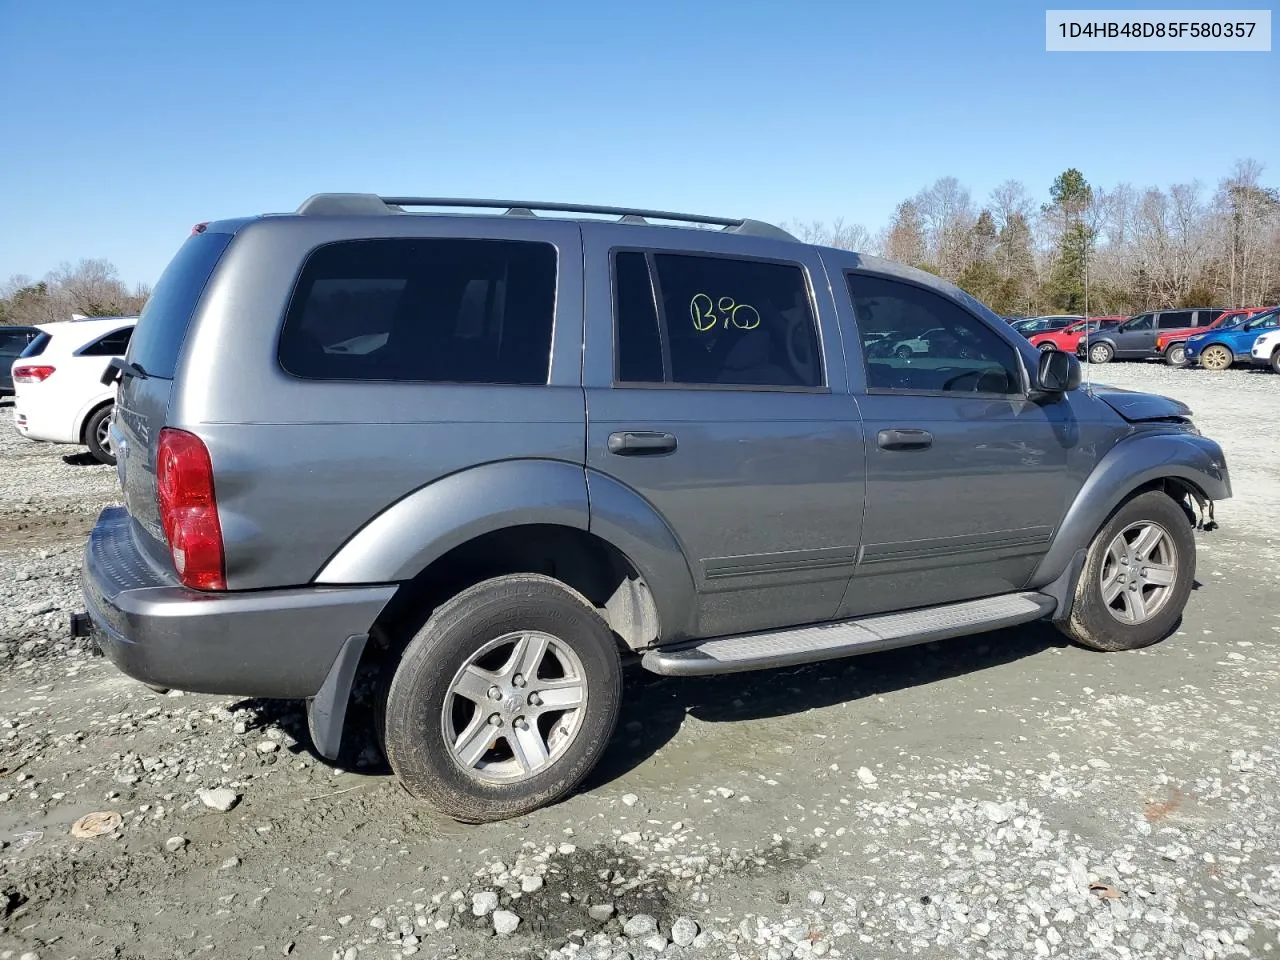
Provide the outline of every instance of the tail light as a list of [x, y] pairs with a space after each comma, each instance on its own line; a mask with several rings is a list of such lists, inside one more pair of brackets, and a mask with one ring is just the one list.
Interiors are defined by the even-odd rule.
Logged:
[[161, 520], [179, 578], [184, 585], [198, 590], [226, 590], [223, 544], [214, 489], [211, 460], [203, 441], [191, 433], [171, 428], [163, 428], [159, 435], [156, 467], [157, 489]]
[[12, 378], [15, 383], [41, 383], [54, 373], [56, 368], [49, 365], [21, 365], [13, 368], [12, 373]]

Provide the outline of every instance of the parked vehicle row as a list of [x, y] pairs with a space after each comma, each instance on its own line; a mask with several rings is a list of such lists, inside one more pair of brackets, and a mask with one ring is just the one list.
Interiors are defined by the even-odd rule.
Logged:
[[1195, 364], [1212, 371], [1223, 371], [1235, 364], [1251, 365], [1254, 361], [1252, 349], [1257, 339], [1263, 334], [1280, 326], [1280, 307], [1253, 315], [1234, 324], [1191, 336], [1185, 342], [1184, 347], [1186, 366]]
[[[199, 226], [159, 280], [125, 358], [110, 361], [121, 382], [113, 424], [125, 505], [102, 512], [86, 547], [77, 635], [90, 635], [124, 672], [157, 686], [257, 697], [306, 698], [311, 739], [320, 755], [337, 757], [357, 666], [382, 673], [374, 723], [391, 768], [408, 790], [462, 821], [518, 816], [566, 795], [598, 761], [618, 719], [624, 658], [662, 676], [692, 676], [777, 667], [855, 655], [1044, 619], [1094, 650], [1135, 650], [1174, 631], [1196, 575], [1195, 511], [1232, 494], [1223, 449], [1196, 429], [1181, 402], [1103, 387], [1079, 390], [1081, 367], [1072, 353], [1037, 349], [956, 286], [898, 263], [805, 243], [767, 223], [618, 208], [345, 194], [311, 197], [295, 214], [230, 220]], [[654, 219], [696, 222], [709, 230], [656, 224]]]
[[1097, 364], [1118, 360], [1138, 360], [1161, 359], [1173, 366], [1200, 365], [1213, 370], [1223, 370], [1235, 363], [1251, 363], [1250, 348], [1259, 333], [1276, 325], [1276, 308], [1244, 308], [1232, 310], [1217, 308], [1199, 308], [1148, 312], [1132, 317], [1116, 325], [1105, 327], [1078, 339], [1074, 347], [1077, 358]]
[[1086, 321], [1082, 319], [1058, 330], [1050, 332], [1033, 334], [1029, 338], [1032, 345], [1043, 351], [1055, 349], [1071, 353], [1075, 352], [1077, 345], [1086, 334], [1093, 336], [1101, 329], [1116, 325], [1127, 318], [1120, 316], [1100, 316], [1090, 318]]
[[1170, 366], [1181, 367], [1187, 365], [1185, 353], [1185, 342], [1189, 337], [1209, 330], [1232, 326], [1266, 309], [1262, 307], [1251, 307], [1226, 310], [1206, 327], [1188, 327], [1159, 333], [1156, 338], [1155, 350]]
[[15, 394], [14, 421], [17, 431], [27, 438], [38, 441], [85, 445], [96, 459], [105, 464], [115, 464], [109, 429], [117, 386], [101, 381], [112, 359], [125, 355], [136, 323], [136, 317], [109, 317], [56, 322], [36, 326], [35, 333], [17, 359], [5, 371], [11, 375]]

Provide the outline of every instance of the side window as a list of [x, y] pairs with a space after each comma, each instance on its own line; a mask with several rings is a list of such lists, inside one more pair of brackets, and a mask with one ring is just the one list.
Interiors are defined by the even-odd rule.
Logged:
[[1158, 329], [1164, 330], [1184, 328], [1192, 326], [1193, 311], [1166, 311], [1159, 314]]
[[545, 384], [549, 373], [555, 295], [556, 253], [551, 245], [535, 242], [469, 239], [379, 239], [338, 242], [318, 248], [308, 258], [291, 300], [280, 339], [279, 356], [282, 367], [295, 376], [311, 379], [523, 384]]
[[1133, 332], [1153, 329], [1154, 321], [1154, 314], [1147, 314], [1136, 317], [1124, 325], [1124, 332]]
[[[614, 259], [617, 382], [658, 382], [729, 386], [818, 387], [824, 382], [816, 323], [804, 270], [793, 264], [680, 254], [619, 252]], [[648, 264], [653, 263], [657, 275], [649, 275]]]
[[615, 380], [624, 383], [662, 382], [664, 378], [660, 328], [646, 255], [639, 252], [618, 252], [614, 260], [615, 343], [616, 360]]
[[134, 328], [130, 327], [106, 335], [78, 351], [78, 355], [85, 356], [122, 356], [126, 353]]
[[1211, 324], [1227, 311], [1220, 309], [1212, 309], [1210, 310], [1201, 310], [1197, 312], [1195, 323], [1196, 326], [1207, 326]]
[[973, 392], [1009, 394], [1022, 393], [1022, 374], [1016, 351], [985, 324], [946, 297], [905, 282], [877, 276], [848, 273], [847, 282], [859, 330], [869, 387], [873, 389], [936, 392]]

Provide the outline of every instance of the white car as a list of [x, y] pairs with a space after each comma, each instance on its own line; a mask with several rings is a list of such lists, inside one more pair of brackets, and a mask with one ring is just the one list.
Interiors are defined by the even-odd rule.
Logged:
[[100, 463], [114, 464], [108, 432], [116, 391], [116, 384], [104, 385], [101, 380], [112, 358], [124, 356], [137, 319], [131, 316], [67, 321], [38, 325], [39, 334], [11, 367], [15, 392], [14, 419], [18, 432], [31, 440], [85, 445]]
[[1251, 349], [1251, 358], [1255, 366], [1268, 366], [1275, 372], [1280, 374], [1280, 329], [1265, 332], [1255, 340]]

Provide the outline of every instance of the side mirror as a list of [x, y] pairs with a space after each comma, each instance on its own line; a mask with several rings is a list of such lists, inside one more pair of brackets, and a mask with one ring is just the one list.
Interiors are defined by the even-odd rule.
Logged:
[[1040, 353], [1037, 377], [1037, 385], [1040, 391], [1047, 393], [1060, 394], [1077, 388], [1081, 382], [1081, 366], [1074, 355], [1058, 350], [1050, 350]]

